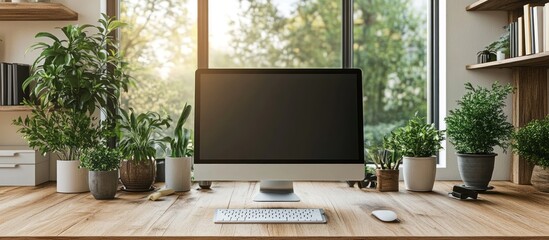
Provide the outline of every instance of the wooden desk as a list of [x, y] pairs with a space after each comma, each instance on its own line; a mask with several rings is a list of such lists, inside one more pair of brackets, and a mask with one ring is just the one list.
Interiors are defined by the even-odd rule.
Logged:
[[[178, 236], [182, 238], [191, 236], [232, 237], [239, 240], [244, 236], [257, 237], [262, 236], [307, 237], [350, 238], [373, 237], [381, 239], [417, 239], [428, 236], [447, 238], [460, 236], [499, 239], [504, 237], [522, 236], [527, 240], [536, 236], [549, 239], [549, 194], [537, 192], [530, 186], [520, 186], [505, 182], [492, 182], [496, 189], [490, 193], [480, 195], [481, 201], [462, 201], [449, 198], [447, 193], [456, 182], [436, 182], [435, 192], [427, 193], [406, 192], [401, 182], [401, 192], [385, 193], [348, 187], [345, 183], [337, 182], [324, 183], [316, 182], [295, 183], [295, 190], [302, 200], [298, 203], [256, 203], [251, 200], [260, 184], [243, 182], [214, 182], [211, 191], [198, 191], [195, 187], [189, 192], [170, 196], [161, 201], [154, 202], [145, 200], [145, 194], [118, 192], [118, 199], [110, 201], [97, 201], [89, 194], [60, 194], [55, 192], [55, 183], [49, 183], [36, 187], [0, 187], [0, 237], [13, 236], [43, 237], [56, 240], [58, 236], [118, 236], [122, 239], [132, 239], [136, 236]], [[328, 217], [328, 224], [214, 224], [212, 220], [215, 208], [324, 208]], [[371, 216], [370, 212], [377, 209], [391, 209], [399, 215], [401, 223], [383, 223]]]

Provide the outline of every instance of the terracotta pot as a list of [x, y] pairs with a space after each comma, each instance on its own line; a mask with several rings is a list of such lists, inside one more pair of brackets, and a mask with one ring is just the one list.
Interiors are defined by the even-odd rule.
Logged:
[[542, 192], [549, 192], [549, 168], [544, 168], [540, 166], [536, 165], [533, 170], [531, 180], [531, 184], [538, 190]]
[[124, 186], [124, 190], [129, 191], [150, 191], [154, 190], [153, 184], [154, 184], [156, 173], [156, 165], [155, 160], [145, 160], [137, 162], [133, 161], [123, 160], [121, 165], [120, 172], [120, 180]]
[[381, 192], [398, 192], [399, 190], [399, 170], [388, 170], [376, 169], [377, 183], [377, 190]]

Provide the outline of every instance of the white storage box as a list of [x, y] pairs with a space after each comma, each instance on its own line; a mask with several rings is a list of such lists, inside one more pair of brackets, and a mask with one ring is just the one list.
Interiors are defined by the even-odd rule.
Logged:
[[0, 146], [0, 186], [35, 186], [49, 180], [49, 160], [47, 157], [43, 156], [37, 151], [31, 149], [27, 146]]

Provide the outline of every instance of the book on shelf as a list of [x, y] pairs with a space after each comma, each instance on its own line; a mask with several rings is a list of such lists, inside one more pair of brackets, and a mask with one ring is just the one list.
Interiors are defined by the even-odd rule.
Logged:
[[543, 12], [543, 31], [544, 47], [544, 51], [549, 51], [549, 3], [547, 3], [544, 5]]
[[533, 30], [533, 53], [539, 53], [544, 51], [543, 47], [544, 43], [543, 34], [543, 6], [536, 6], [532, 8]]
[[7, 93], [8, 89], [7, 84], [8, 79], [7, 72], [7, 68], [8, 64], [6, 63], [0, 63], [0, 105], [5, 106], [3, 105], [7, 105]]
[[512, 22], [508, 24], [509, 40], [509, 57], [511, 58], [515, 57], [514, 54], [514, 23]]
[[19, 105], [29, 96], [28, 91], [24, 91], [22, 86], [24, 81], [30, 76], [30, 65], [23, 64], [9, 63], [0, 63], [0, 105], [3, 106]]
[[523, 8], [524, 26], [524, 33], [525, 37], [524, 41], [525, 49], [525, 55], [529, 55], [532, 54], [532, 26], [531, 12], [530, 9], [531, 9], [530, 4], [526, 4]]
[[524, 24], [523, 17], [518, 17], [517, 21], [518, 29], [517, 27], [518, 35], [518, 41], [517, 39], [518, 45], [518, 52], [517, 56], [523, 56], [525, 55], [524, 46]]

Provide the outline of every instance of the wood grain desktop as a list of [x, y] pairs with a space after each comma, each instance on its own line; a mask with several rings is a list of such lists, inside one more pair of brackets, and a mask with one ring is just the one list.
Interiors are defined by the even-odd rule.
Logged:
[[[115, 201], [96, 201], [90, 193], [76, 194], [65, 194], [55, 193], [55, 183], [48, 183], [35, 187], [0, 187], [0, 238], [10, 239], [17, 236], [33, 239], [82, 239], [86, 238], [111, 239], [141, 239], [149, 237], [156, 239], [191, 239], [196, 236], [202, 239], [216, 239], [224, 237], [231, 239], [255, 239], [260, 237], [289, 239], [294, 238], [313, 239], [317, 238], [336, 239], [454, 239], [458, 238], [499, 239], [549, 239], [549, 194], [537, 192], [533, 187], [497, 181], [492, 183], [494, 190], [479, 196], [479, 200], [462, 201], [450, 198], [446, 195], [457, 182], [437, 182], [433, 192], [423, 193], [405, 191], [402, 182], [400, 192], [382, 193], [372, 190], [350, 188], [344, 182], [298, 182], [294, 184], [295, 190], [303, 201], [296, 203], [255, 203], [252, 199], [260, 184], [253, 182], [214, 182], [211, 190], [198, 190], [196, 185], [188, 192], [175, 194], [155, 202], [146, 200], [147, 193], [129, 193], [119, 191]], [[328, 217], [328, 224], [213, 224], [213, 215], [216, 208], [324, 208]], [[386, 209], [396, 211], [401, 223], [384, 223], [371, 216], [371, 210]]]

